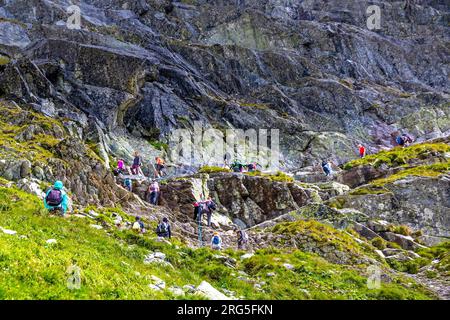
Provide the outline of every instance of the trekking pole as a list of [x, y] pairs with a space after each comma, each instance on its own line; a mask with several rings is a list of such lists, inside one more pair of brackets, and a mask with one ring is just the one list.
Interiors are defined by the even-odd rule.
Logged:
[[199, 243], [200, 247], [203, 247], [202, 234], [202, 232], [201, 219], [198, 219], [198, 227]]

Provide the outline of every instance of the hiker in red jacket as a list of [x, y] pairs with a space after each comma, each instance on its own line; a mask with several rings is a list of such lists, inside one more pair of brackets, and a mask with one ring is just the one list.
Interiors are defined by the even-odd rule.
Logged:
[[359, 146], [358, 144], [360, 158], [363, 158], [366, 154], [366, 150], [364, 146], [360, 144]]

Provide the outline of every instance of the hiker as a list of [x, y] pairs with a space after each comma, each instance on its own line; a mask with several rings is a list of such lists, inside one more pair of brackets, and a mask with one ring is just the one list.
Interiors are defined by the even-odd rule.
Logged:
[[237, 230], [237, 238], [238, 236], [237, 242], [238, 246], [238, 250], [242, 250], [248, 242], [248, 237], [247, 233], [243, 230]]
[[231, 157], [230, 153], [226, 152], [224, 155], [224, 167], [229, 167], [230, 165], [230, 161]]
[[159, 236], [157, 237], [171, 238], [171, 230], [170, 225], [167, 218], [165, 217], [164, 217], [161, 223], [157, 225], [156, 234]]
[[405, 134], [402, 134], [402, 137], [404, 141], [405, 146], [408, 146], [413, 143], [413, 141], [412, 137], [407, 134], [403, 133]]
[[365, 157], [366, 153], [366, 150], [364, 146], [360, 144], [359, 146], [358, 144], [360, 158], [361, 158]]
[[232, 168], [233, 172], [242, 172], [243, 170], [243, 165], [237, 160], [235, 160], [231, 165], [231, 170]]
[[221, 237], [220, 237], [218, 232], [214, 232], [213, 236], [211, 240], [211, 248], [214, 250], [221, 250], [222, 246], [222, 241]]
[[197, 202], [194, 202], [194, 220], [197, 220], [197, 218], [200, 213], [201, 209], [201, 205], [199, 201], [195, 201]]
[[327, 177], [332, 176], [333, 172], [332, 170], [331, 163], [329, 161], [325, 160], [323, 160], [321, 165], [324, 172]]
[[114, 176], [117, 176], [124, 173], [126, 171], [125, 167], [125, 163], [123, 159], [119, 159], [117, 163], [117, 166], [113, 171]]
[[210, 226], [211, 226], [211, 222], [212, 214], [216, 209], [216, 205], [214, 201], [213, 201], [211, 197], [209, 197], [205, 202], [205, 209], [204, 213], [208, 214], [207, 215], [207, 225]]
[[402, 136], [398, 136], [397, 135], [396, 140], [397, 145], [404, 147], [405, 145], [405, 138]]
[[130, 192], [132, 192], [132, 180], [130, 178], [126, 178], [124, 181], [124, 185], [125, 189], [126, 189]]
[[150, 197], [150, 203], [154, 205], [157, 205], [160, 192], [160, 188], [158, 182], [155, 180], [154, 179], [152, 183], [149, 187]]
[[163, 177], [161, 176], [165, 175], [164, 169], [165, 167], [165, 162], [162, 158], [158, 157], [156, 157], [155, 160], [155, 166], [156, 172], [155, 176], [158, 177]]
[[45, 208], [51, 212], [59, 209], [63, 217], [65, 215], [68, 209], [68, 205], [69, 199], [66, 193], [63, 189], [64, 189], [64, 184], [60, 181], [56, 181], [53, 186], [46, 194], [44, 201]]
[[143, 222], [139, 216], [136, 216], [135, 221], [132, 227], [132, 229], [140, 233], [145, 233], [146, 231], [145, 226]]
[[248, 172], [253, 172], [257, 169], [257, 165], [259, 164], [256, 163], [251, 163], [247, 165]]
[[133, 175], [138, 175], [140, 172], [140, 168], [142, 163], [142, 159], [137, 151], [136, 151], [134, 155], [135, 156], [133, 162], [133, 164], [131, 168], [131, 171]]

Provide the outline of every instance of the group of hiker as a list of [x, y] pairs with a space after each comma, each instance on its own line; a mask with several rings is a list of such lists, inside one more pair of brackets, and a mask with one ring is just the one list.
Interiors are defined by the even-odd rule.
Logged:
[[[69, 198], [64, 189], [63, 181], [56, 181], [52, 187], [46, 192], [44, 200], [45, 208], [52, 212], [58, 212], [63, 216], [67, 214], [69, 203]], [[217, 208], [217, 206], [210, 196], [205, 201], [201, 195], [201, 200], [193, 202], [194, 212], [194, 219], [200, 226], [205, 215], [207, 219], [207, 226], [211, 227], [212, 214]], [[148, 189], [149, 198], [148, 201], [153, 205], [158, 205], [160, 193], [160, 187], [157, 178], [165, 175], [165, 162], [161, 157], [156, 157], [153, 165], [155, 178], [152, 181]], [[117, 166], [113, 171], [115, 176], [122, 175], [143, 175], [141, 168], [143, 163], [142, 158], [137, 151], [135, 152], [133, 162], [129, 170], [122, 158], [117, 161]], [[245, 167], [250, 173], [257, 169], [258, 163], [242, 164], [239, 160], [234, 160], [233, 163], [229, 164], [230, 157], [226, 155], [223, 161], [235, 172], [243, 172]], [[159, 237], [170, 238], [172, 234], [170, 224], [166, 216], [158, 225], [156, 229], [156, 233]], [[243, 249], [248, 241], [248, 237], [244, 230], [237, 228], [236, 231], [238, 249]], [[398, 146], [404, 147], [408, 146], [414, 142], [411, 136], [405, 133], [396, 137], [395, 141]], [[333, 176], [333, 162], [327, 159], [323, 159], [321, 165], [324, 174], [328, 177]], [[211, 239], [211, 248], [219, 251], [222, 247], [222, 239], [216, 230]], [[145, 225], [140, 217], [135, 217], [136, 221], [132, 224], [132, 229], [142, 233], [146, 232]], [[132, 191], [132, 180], [128, 177], [124, 179], [124, 186], [128, 191]], [[360, 158], [366, 157], [366, 149], [362, 144], [358, 144], [358, 150]]]
[[[406, 147], [410, 145], [414, 142], [413, 138], [409, 135], [405, 133], [403, 133], [395, 138], [395, 141], [397, 145], [402, 147]], [[333, 171], [332, 166], [334, 163], [327, 159], [323, 159], [321, 165], [323, 171], [325, 175], [325, 176], [330, 177], [333, 175]], [[366, 155], [366, 149], [364, 145], [360, 144], [358, 146], [359, 158], [364, 158]]]

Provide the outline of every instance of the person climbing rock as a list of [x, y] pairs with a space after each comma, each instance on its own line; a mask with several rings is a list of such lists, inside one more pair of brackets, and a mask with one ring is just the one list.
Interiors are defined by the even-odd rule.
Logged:
[[140, 172], [140, 168], [142, 164], [142, 159], [137, 151], [136, 151], [134, 155], [133, 166], [132, 164], [131, 171], [133, 175], [138, 175]]
[[140, 233], [145, 233], [146, 231], [145, 226], [143, 222], [139, 216], [136, 216], [135, 221], [132, 227], [132, 229]]
[[113, 170], [114, 175], [117, 176], [124, 173], [126, 171], [125, 167], [125, 163], [123, 159], [119, 159], [117, 163], [117, 167]]
[[222, 241], [221, 237], [220, 237], [218, 232], [214, 232], [213, 236], [211, 240], [211, 248], [214, 250], [221, 250], [222, 248]]
[[63, 190], [65, 185], [60, 181], [56, 181], [53, 186], [53, 187], [48, 190], [44, 199], [44, 204], [45, 208], [49, 210], [50, 212], [59, 210], [64, 217], [68, 209], [68, 205], [69, 199], [66, 192]]
[[360, 144], [359, 146], [358, 144], [360, 158], [361, 158], [365, 157], [366, 153], [366, 150], [364, 146]]
[[149, 187], [150, 197], [150, 203], [157, 206], [159, 197], [160, 192], [160, 188], [158, 182], [155, 180], [154, 179], [152, 183]]
[[332, 176], [333, 172], [332, 170], [331, 163], [329, 161], [325, 160], [323, 160], [321, 165], [324, 173], [328, 177]]
[[242, 250], [245, 249], [246, 245], [248, 242], [248, 237], [247, 233], [243, 230], [237, 230], [237, 235], [238, 239], [237, 240], [238, 250]]
[[198, 216], [200, 213], [201, 209], [201, 205], [199, 201], [195, 201], [193, 205], [194, 205], [194, 214], [193, 219], [196, 220], [197, 220]]
[[212, 214], [216, 209], [216, 205], [214, 201], [213, 201], [211, 197], [209, 197], [206, 201], [204, 206], [205, 210], [204, 213], [208, 214], [207, 215], [207, 225], [210, 226], [211, 226], [211, 222]]
[[411, 136], [405, 133], [401, 135], [403, 136], [402, 137], [404, 141], [404, 145], [405, 147], [411, 145], [413, 142], [413, 140]]
[[403, 136], [397, 136], [396, 139], [397, 146], [398, 145], [403, 147], [405, 145], [405, 141]]
[[132, 180], [130, 178], [126, 178], [124, 181], [124, 185], [125, 189], [126, 189], [130, 192], [132, 192]]
[[226, 152], [224, 155], [224, 167], [230, 167], [230, 163], [231, 157], [230, 153]]
[[165, 217], [164, 217], [161, 223], [159, 223], [156, 229], [156, 234], [159, 236], [157, 237], [171, 238], [171, 228], [167, 218]]
[[155, 168], [156, 172], [155, 176], [157, 177], [161, 177], [165, 175], [165, 170], [164, 172], [165, 166], [165, 162], [162, 158], [158, 157], [156, 157], [155, 160]]

